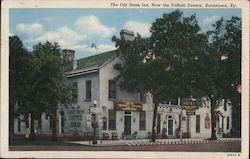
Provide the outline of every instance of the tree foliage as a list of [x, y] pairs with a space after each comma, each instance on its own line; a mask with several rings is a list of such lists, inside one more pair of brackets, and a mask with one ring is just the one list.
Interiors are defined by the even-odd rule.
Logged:
[[[154, 136], [154, 129], [158, 103], [175, 98], [180, 97], [184, 98], [192, 96], [196, 98], [208, 97], [211, 103], [211, 119], [212, 117], [211, 139], [216, 139], [215, 130], [215, 121], [216, 123], [215, 113], [219, 100], [226, 98], [234, 99], [236, 95], [236, 88], [240, 83], [241, 35], [241, 19], [234, 17], [226, 22], [222, 19], [213, 24], [214, 29], [206, 33], [202, 33], [195, 15], [184, 17], [181, 11], [177, 10], [169, 14], [165, 14], [161, 17], [156, 19], [150, 28], [151, 36], [146, 38], [137, 35], [134, 41], [128, 41], [114, 37], [113, 40], [119, 48], [122, 57], [125, 62], [119, 69], [121, 73], [119, 77], [120, 81], [121, 87], [131, 91], [142, 91], [149, 92], [156, 98], [154, 110], [152, 136]], [[225, 53], [229, 58], [226, 60], [221, 60]], [[154, 142], [154, 137], [151, 138]]]
[[[63, 55], [59, 45], [56, 43], [53, 44], [48, 41], [44, 43], [39, 43], [35, 45], [33, 51], [30, 53], [26, 53], [19, 38], [15, 36], [10, 38], [10, 76], [11, 80], [10, 85], [10, 100], [18, 101], [18, 105], [21, 113], [30, 114], [31, 118], [30, 138], [34, 140], [34, 120], [40, 118], [42, 113], [45, 113], [50, 116], [53, 121], [52, 130], [52, 138], [56, 141], [57, 125], [57, 111], [58, 105], [67, 105], [71, 103], [76, 92], [71, 84], [65, 84], [65, 75], [63, 59]], [[10, 105], [10, 109], [13, 110], [13, 106]]]
[[11, 36], [13, 37], [9, 37], [9, 105], [10, 107], [9, 112], [9, 117], [10, 127], [9, 125], [10, 130], [10, 134], [13, 134], [14, 130], [14, 119], [20, 111], [16, 106], [19, 105], [24, 105], [25, 101], [24, 92], [27, 92], [27, 88], [28, 82], [27, 84], [26, 78], [28, 75], [29, 66], [30, 60], [29, 61], [30, 56], [27, 51], [24, 47], [22, 42], [19, 38], [18, 36]]

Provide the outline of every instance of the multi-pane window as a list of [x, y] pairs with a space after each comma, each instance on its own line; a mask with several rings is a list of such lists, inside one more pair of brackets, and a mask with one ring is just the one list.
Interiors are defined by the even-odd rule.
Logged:
[[103, 130], [107, 130], [107, 118], [105, 117], [103, 117]]
[[161, 127], [161, 114], [157, 114], [157, 133], [160, 133]]
[[53, 120], [51, 115], [49, 118], [49, 129], [51, 129], [53, 124]]
[[73, 95], [72, 99], [73, 97], [73, 103], [77, 103], [78, 93], [78, 86], [77, 82], [74, 82], [72, 83], [73, 87], [73, 92], [72, 97]]
[[115, 80], [109, 80], [109, 99], [116, 99], [116, 84]]
[[227, 130], [229, 130], [229, 117], [227, 117]]
[[146, 130], [146, 113], [147, 112], [144, 111], [140, 112], [140, 122], [139, 125], [140, 123], [139, 128], [141, 130]]
[[227, 111], [227, 102], [228, 101], [224, 100], [224, 111]]
[[21, 123], [20, 114], [18, 117], [18, 130], [20, 133], [21, 129]]
[[26, 114], [25, 117], [25, 122], [26, 128], [29, 128], [29, 114]]
[[146, 97], [144, 92], [141, 92], [139, 93], [140, 97], [140, 102], [145, 102], [146, 101]]
[[41, 128], [41, 124], [42, 120], [41, 119], [41, 115], [38, 119], [38, 128], [40, 129]]
[[87, 80], [86, 83], [86, 100], [91, 100], [91, 80]]
[[109, 130], [116, 130], [116, 111], [112, 109], [109, 109], [109, 117], [108, 115], [109, 119]]
[[196, 133], [200, 133], [200, 115], [196, 115]]

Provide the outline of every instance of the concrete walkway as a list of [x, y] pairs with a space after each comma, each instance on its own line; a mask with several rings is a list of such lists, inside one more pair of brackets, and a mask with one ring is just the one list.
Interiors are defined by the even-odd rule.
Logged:
[[156, 142], [154, 143], [151, 142], [150, 139], [145, 139], [127, 140], [102, 140], [98, 140], [98, 143], [95, 145], [92, 144], [92, 141], [64, 141], [68, 143], [73, 143], [85, 145], [90, 146], [130, 146], [149, 145], [156, 145], [175, 144], [213, 144], [224, 143], [228, 143], [241, 142], [241, 139], [239, 138], [220, 138], [216, 140], [194, 139], [182, 139], [182, 141], [179, 139], [156, 139]]

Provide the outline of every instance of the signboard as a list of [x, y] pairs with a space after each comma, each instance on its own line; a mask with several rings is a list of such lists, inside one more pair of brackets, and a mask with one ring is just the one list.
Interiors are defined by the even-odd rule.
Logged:
[[114, 109], [119, 110], [131, 110], [142, 111], [143, 105], [140, 103], [126, 102], [115, 102], [114, 105]]
[[182, 109], [185, 109], [186, 110], [186, 114], [189, 115], [195, 115], [195, 110], [199, 108], [198, 107], [196, 101], [191, 99], [184, 99], [182, 102]]
[[69, 110], [67, 111], [68, 117], [68, 119], [70, 123], [70, 127], [74, 127], [75, 128], [80, 127], [81, 123], [82, 119], [83, 121], [82, 115], [84, 114], [84, 110], [80, 110], [79, 108], [79, 110], [75, 109], [71, 110]]

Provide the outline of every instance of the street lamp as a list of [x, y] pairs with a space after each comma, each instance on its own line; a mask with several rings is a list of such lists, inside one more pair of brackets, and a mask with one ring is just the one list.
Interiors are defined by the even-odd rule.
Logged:
[[93, 102], [94, 106], [93, 107], [93, 111], [91, 125], [94, 130], [94, 135], [93, 139], [92, 144], [97, 144], [96, 129], [98, 127], [98, 123], [96, 119], [96, 111], [95, 113], [96, 109], [97, 102], [95, 99]]

